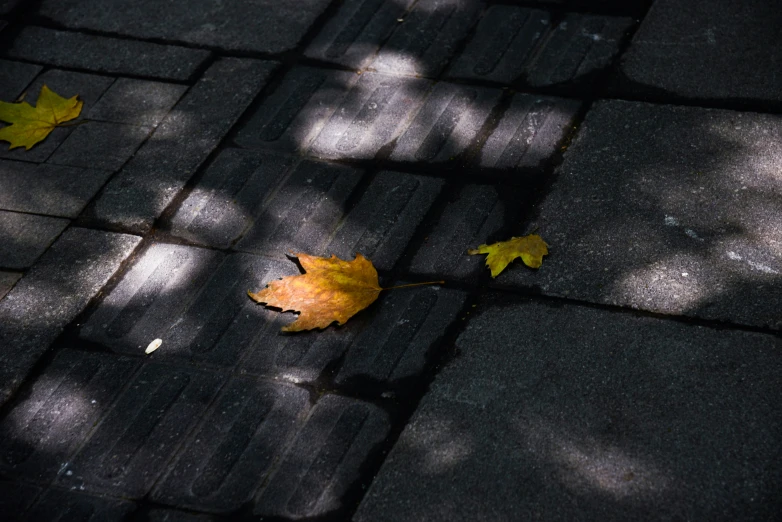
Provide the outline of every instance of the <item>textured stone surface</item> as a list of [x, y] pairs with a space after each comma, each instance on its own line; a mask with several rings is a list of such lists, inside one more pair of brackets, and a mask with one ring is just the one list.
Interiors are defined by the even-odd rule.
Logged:
[[153, 128], [94, 121], [88, 124], [76, 127], [49, 159], [49, 163], [111, 171], [115, 171], [122, 167], [149, 135]]
[[782, 301], [780, 282], [782, 267], [776, 245], [782, 243], [781, 203], [776, 195], [782, 188], [779, 173], [782, 161], [782, 118], [776, 116], [703, 109], [613, 101], [598, 103], [589, 114], [559, 171], [555, 185], [540, 209], [536, 225], [553, 251], [538, 272], [532, 273], [520, 266], [510, 267], [497, 283], [540, 287], [545, 293], [666, 313], [687, 315], [774, 328], [782, 326], [778, 311]]
[[112, 355], [62, 351], [31, 386], [23, 398], [13, 406], [0, 423], [0, 436], [4, 442], [0, 454], [0, 469], [4, 475], [23, 478], [30, 481], [48, 484], [55, 478], [62, 466], [85, 440], [97, 422], [103, 417], [122, 388], [126, 379], [138, 367], [138, 362], [131, 359]]
[[0, 160], [0, 208], [6, 210], [44, 214], [75, 218], [111, 175], [110, 171], [77, 168], [46, 164], [37, 165], [19, 161]]
[[[59, 95], [66, 98], [77, 96], [84, 102], [84, 107], [89, 107], [96, 103], [100, 97], [112, 83], [114, 79], [103, 76], [51, 69], [38, 76], [26, 90], [25, 101], [34, 106], [36, 105], [38, 96], [43, 85], [47, 85], [50, 89]], [[11, 151], [6, 151], [4, 146], [0, 146], [0, 157], [32, 162], [44, 162], [76, 127], [61, 127], [53, 130], [46, 139], [29, 150], [18, 148]], [[84, 111], [81, 116], [73, 122], [84, 120]]]
[[31, 522], [39, 520], [53, 520], [93, 522], [115, 521], [122, 520], [136, 509], [134, 504], [124, 500], [90, 496], [57, 489], [48, 489], [40, 498], [30, 510], [25, 514], [24, 519]]
[[602, 80], [618, 53], [620, 44], [625, 38], [633, 23], [633, 19], [575, 14], [568, 14], [557, 26], [547, 38], [544, 46], [537, 54], [534, 60], [527, 68], [525, 78], [527, 83], [534, 86], [555, 86], [570, 83], [577, 84], [580, 90], [593, 86], [595, 82]]
[[778, 448], [782, 435], [782, 410], [775, 398], [780, 392], [779, 373], [782, 369], [779, 341], [773, 336], [711, 329], [569, 305], [553, 307], [529, 302], [506, 302], [483, 309], [456, 341], [461, 354], [439, 374], [373, 482], [353, 520], [654, 520], [680, 518], [734, 520], [762, 520], [776, 517], [782, 478]]
[[5, 101], [12, 101], [16, 99], [40, 72], [42, 68], [41, 66], [30, 64], [5, 60], [0, 60], [0, 97]]
[[152, 497], [157, 501], [195, 510], [221, 513], [234, 511], [251, 500], [254, 493], [267, 478], [274, 464], [303, 423], [309, 410], [308, 394], [305, 390], [291, 386], [273, 384], [242, 378], [230, 382], [206, 417], [202, 427], [193, 433], [170, 472], [155, 489]]
[[357, 84], [350, 91], [314, 141], [310, 152], [319, 157], [338, 158], [372, 159], [382, 147], [391, 143], [399, 134], [418, 108], [432, 83], [423, 79], [399, 78], [377, 74], [363, 74]]
[[43, 0], [39, 10], [40, 14], [68, 27], [77, 29], [81, 28], [126, 35], [140, 38], [179, 41], [197, 45], [258, 52], [277, 53], [289, 50], [296, 46], [314, 20], [328, 6], [328, 0], [298, 0], [292, 3], [275, 0], [258, 0], [251, 2], [223, 2], [219, 0], [191, 0], [187, 2], [161, 2], [155, 0], [102, 0]]
[[543, 36], [550, 30], [551, 15], [545, 11], [508, 5], [493, 5], [488, 8], [478, 23], [474, 33], [460, 55], [449, 68], [448, 76], [453, 78], [476, 79], [507, 83], [513, 82], [524, 72], [524, 68]]
[[498, 235], [509, 216], [513, 216], [521, 200], [513, 189], [490, 186], [466, 185], [455, 200], [449, 203], [443, 211], [433, 229], [412, 259], [409, 270], [414, 273], [452, 278], [467, 278], [478, 273], [485, 261], [485, 256], [467, 256], [466, 251], [481, 244], [507, 239]]
[[5, 271], [0, 271], [0, 300], [5, 296], [16, 283], [22, 275], [21, 273]]
[[40, 27], [24, 27], [4, 51], [5, 56], [54, 66], [84, 69], [103, 73], [124, 74], [178, 80], [187, 80], [210, 55], [209, 51], [146, 42], [54, 30]]
[[359, 70], [365, 68], [374, 58], [381, 45], [396, 27], [400, 24], [405, 12], [414, 2], [413, 0], [390, 1], [378, 0], [347, 0], [339, 6], [337, 13], [324, 25], [306, 51], [305, 56], [339, 64]]
[[516, 94], [501, 119], [483, 146], [479, 154], [481, 167], [490, 167], [503, 169], [514, 168], [533, 168], [542, 166], [551, 160], [569, 132], [581, 103], [577, 100], [522, 94]]
[[95, 105], [91, 106], [87, 112], [88, 119], [143, 126], [157, 126], [181, 97], [187, 90], [187, 86], [176, 84], [124, 78], [118, 78]]
[[413, 121], [398, 140], [390, 159], [407, 162], [426, 162], [439, 163], [452, 161], [465, 152], [478, 136], [479, 132], [488, 119], [493, 109], [497, 104], [501, 94], [501, 90], [456, 85], [445, 83], [437, 83]]
[[360, 468], [370, 453], [386, 436], [390, 427], [386, 413], [370, 404], [334, 395], [326, 395], [319, 400], [308, 420], [275, 472], [260, 492], [253, 512], [258, 515], [294, 518], [317, 517], [344, 507], [339, 500], [348, 489], [359, 477]]
[[782, 20], [777, 4], [763, 0], [747, 0], [742, 2], [701, 0], [665, 0], [655, 2], [633, 39], [631, 46], [623, 57], [621, 71], [630, 83], [629, 88], [636, 91], [658, 93], [662, 91], [683, 97], [702, 99], [756, 100], [774, 102], [782, 102], [782, 75], [778, 74], [782, 44], [778, 29]]
[[23, 269], [29, 267], [50, 245], [69, 223], [67, 219], [54, 218], [13, 212], [0, 211], [0, 267], [15, 269]]
[[214, 63], [165, 118], [152, 136], [118, 175], [114, 177], [91, 209], [91, 214], [103, 221], [139, 232], [148, 231], [153, 223], [233, 125], [261, 88], [274, 67], [274, 63], [248, 59], [222, 58]]
[[296, 67], [286, 74], [279, 86], [258, 107], [251, 111], [247, 120], [235, 138], [236, 143], [245, 148], [270, 148], [288, 151], [305, 151], [311, 142], [318, 134], [326, 121], [339, 106], [360, 76], [353, 73], [306, 67]]
[[170, 509], [153, 509], [148, 512], [146, 520], [149, 522], [212, 522], [216, 520], [215, 518], [204, 514], [196, 514]]
[[427, 77], [436, 77], [443, 69], [454, 54], [459, 43], [464, 39], [480, 13], [483, 3], [472, 0], [421, 0], [416, 3], [379, 52], [370, 68], [387, 74], [412, 75]]
[[4, 348], [0, 356], [0, 401], [4, 402], [19, 385], [29, 370], [59, 334], [64, 326], [76, 317], [140, 241], [139, 237], [90, 230], [73, 227], [67, 230], [5, 297], [0, 303], [0, 345]]
[[113, 405], [112, 409], [95, 428], [89, 439], [72, 460], [68, 461], [59, 476], [58, 483], [66, 487], [108, 493], [130, 499], [145, 496], [184, 441], [187, 434], [204, 412], [218, 390], [221, 382], [220, 376], [201, 371], [158, 364], [147, 364], [134, 377]]

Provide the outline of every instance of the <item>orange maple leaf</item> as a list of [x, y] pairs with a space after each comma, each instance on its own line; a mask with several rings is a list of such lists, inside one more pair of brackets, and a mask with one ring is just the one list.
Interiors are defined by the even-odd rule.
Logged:
[[487, 254], [486, 265], [490, 268], [493, 279], [498, 275], [516, 258], [521, 257], [525, 265], [532, 268], [539, 268], [542, 263], [542, 257], [548, 254], [547, 245], [539, 235], [533, 234], [522, 237], [513, 237], [509, 240], [488, 245], [481, 245], [476, 249], [467, 250], [469, 255]]
[[[352, 262], [337, 258], [334, 254], [330, 259], [299, 253], [294, 254], [299, 260], [306, 273], [299, 275], [286, 277], [269, 283], [267, 287], [256, 293], [248, 291], [248, 295], [257, 302], [286, 311], [297, 311], [301, 313], [296, 321], [282, 328], [282, 331], [293, 332], [327, 327], [335, 321], [341, 325], [358, 312], [364, 309], [374, 302], [381, 291], [391, 288], [380, 288], [377, 272], [372, 263], [359, 253]], [[423, 285], [433, 283], [417, 283], [392, 287], [399, 288]]]

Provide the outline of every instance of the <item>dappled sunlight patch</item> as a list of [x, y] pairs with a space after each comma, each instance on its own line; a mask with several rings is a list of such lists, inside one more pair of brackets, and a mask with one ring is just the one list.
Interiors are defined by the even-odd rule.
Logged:
[[636, 500], [654, 497], [668, 492], [673, 486], [673, 479], [648, 459], [640, 457], [616, 445], [603, 442], [592, 436], [584, 435], [577, 436], [561, 426], [556, 426], [542, 419], [534, 419], [530, 422], [517, 423], [522, 436], [535, 451], [531, 452], [538, 461], [542, 469], [551, 469], [551, 476], [572, 492], [581, 495], [591, 495], [596, 492], [608, 495], [618, 500]]
[[420, 454], [420, 472], [424, 475], [437, 475], [445, 473], [464, 462], [474, 453], [474, 442], [469, 433], [455, 426], [453, 422], [446, 419], [425, 418], [408, 426], [408, 429], [403, 443]]

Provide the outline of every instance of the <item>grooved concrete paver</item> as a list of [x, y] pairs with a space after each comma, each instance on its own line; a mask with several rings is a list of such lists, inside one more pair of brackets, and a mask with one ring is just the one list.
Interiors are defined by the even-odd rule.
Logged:
[[70, 520], [88, 522], [104, 522], [122, 520], [137, 508], [134, 504], [125, 500], [92, 496], [56, 489], [48, 489], [24, 516], [23, 520], [31, 522], [43, 520]]
[[97, 102], [87, 110], [87, 119], [135, 125], [156, 127], [187, 90], [188, 86], [176, 84], [124, 78], [118, 78]]
[[577, 100], [521, 94], [515, 94], [509, 106], [505, 111], [500, 121], [484, 144], [479, 154], [480, 166], [504, 169], [521, 168], [537, 168], [549, 163], [557, 152], [559, 147], [570, 133], [577, 112], [583, 103]]
[[269, 148], [287, 151], [306, 151], [313, 139], [317, 136], [326, 120], [331, 116], [360, 77], [354, 73], [298, 66], [292, 69], [272, 93], [256, 108], [248, 112], [247, 120], [237, 134], [235, 140], [241, 147], [257, 149]]
[[199, 81], [179, 102], [157, 128], [152, 136], [121, 171], [110, 182], [89, 211], [97, 219], [139, 232], [146, 232], [229, 130], [262, 87], [275, 66], [272, 62], [234, 58], [221, 58], [210, 67]]
[[542, 38], [550, 29], [551, 15], [546, 11], [509, 5], [491, 5], [478, 22], [474, 33], [458, 58], [454, 60], [447, 73], [451, 78], [479, 79], [507, 83], [513, 82], [521, 75], [530, 57]]
[[319, 400], [303, 428], [276, 470], [262, 489], [253, 512], [258, 515], [293, 518], [318, 517], [347, 506], [342, 505], [341, 498], [359, 477], [360, 469], [371, 452], [387, 436], [390, 426], [387, 414], [375, 406], [356, 400], [334, 395], [326, 395]]
[[712, 329], [570, 305], [551, 307], [526, 301], [510, 301], [486, 305], [455, 342], [461, 353], [441, 371], [371, 485], [353, 520], [655, 520], [677, 518], [735, 520], [773, 519], [778, 512], [778, 492], [782, 483], [778, 447], [782, 434], [780, 405], [774, 399], [780, 392], [780, 341], [769, 335]]
[[[80, 100], [84, 102], [82, 113], [74, 122], [84, 120], [84, 107], [91, 107], [109, 87], [114, 82], [112, 78], [97, 75], [51, 69], [38, 76], [27, 89], [24, 100], [35, 107], [42, 86], [46, 85], [60, 96], [67, 98], [78, 96]], [[31, 162], [44, 162], [76, 127], [58, 127], [53, 130], [46, 139], [29, 150], [20, 148], [5, 152], [4, 147], [0, 147], [0, 157]]]
[[19, 161], [0, 160], [0, 209], [75, 218], [111, 175], [111, 171], [77, 168], [47, 164], [38, 165]]
[[156, 501], [195, 510], [222, 513], [233, 512], [251, 500], [254, 493], [268, 476], [274, 465], [306, 419], [309, 410], [308, 393], [303, 389], [287, 385], [272, 384], [246, 378], [238, 378], [229, 382], [211, 410], [205, 417], [203, 423], [191, 436], [171, 470], [155, 489], [152, 496]]
[[501, 90], [461, 86], [441, 82], [436, 84], [413, 121], [398, 140], [390, 159], [405, 162], [424, 162], [439, 163], [452, 161], [467, 151], [468, 147], [477, 139], [480, 131], [489, 118], [493, 108], [499, 103]]
[[0, 300], [10, 291], [22, 275], [21, 273], [5, 271], [0, 271]]
[[29, 481], [45, 484], [51, 483], [60, 471], [62, 466], [86, 439], [96, 423], [103, 417], [122, 388], [126, 377], [134, 372], [139, 365], [138, 361], [113, 355], [63, 351], [46, 368], [40, 378], [33, 382], [24, 397], [14, 405], [0, 423], [0, 436], [4, 442], [0, 455], [0, 470], [4, 475], [23, 478]]
[[160, 338], [164, 342], [152, 359], [192, 360], [225, 367], [235, 366], [254, 335], [255, 329], [261, 329], [268, 316], [245, 293], [285, 274], [285, 267], [280, 262], [247, 255], [226, 256], [215, 251], [192, 247], [155, 243], [145, 251], [81, 329], [81, 338], [102, 344], [114, 352], [141, 355], [153, 339]]
[[401, 78], [371, 73], [363, 74], [328, 121], [312, 144], [310, 153], [320, 157], [335, 159], [371, 159], [385, 146], [390, 144], [404, 128], [407, 120], [413, 116], [431, 87], [431, 81], [414, 78]]
[[31, 26], [23, 28], [11, 43], [4, 51], [4, 55], [12, 59], [19, 59], [61, 67], [76, 68], [111, 74], [126, 74], [176, 80], [186, 80], [192, 76], [210, 55], [209, 51], [146, 42], [69, 32]]
[[512, 213], [521, 200], [514, 189], [502, 188], [491, 186], [467, 185], [460, 192], [457, 197], [446, 206], [426, 239], [415, 254], [409, 268], [412, 273], [435, 277], [444, 275], [450, 278], [467, 278], [475, 276], [484, 264], [485, 256], [468, 256], [466, 251], [481, 244], [507, 239], [496, 236], [502, 229], [508, 213]]
[[55, 218], [10, 212], [0, 211], [0, 266], [12, 269], [24, 269], [29, 267], [51, 244], [70, 222], [65, 219]]
[[775, 194], [782, 190], [778, 173], [782, 162], [782, 118], [771, 115], [615, 101], [599, 102], [588, 114], [559, 172], [551, 193], [541, 205], [536, 225], [552, 249], [542, 268], [534, 274], [519, 266], [512, 266], [495, 282], [502, 285], [535, 285], [545, 293], [671, 314], [688, 315], [772, 328], [782, 327], [778, 311], [782, 298], [778, 281], [782, 268], [776, 246], [782, 239], [782, 230], [778, 218], [782, 209]]
[[350, 67], [357, 70], [361, 70], [371, 63], [383, 42], [399, 24], [403, 22], [403, 16], [415, 0], [388, 1], [380, 0], [348, 0], [340, 4], [336, 14], [327, 21], [305, 52], [306, 56]]
[[655, 2], [632, 41], [631, 46], [623, 57], [621, 71], [629, 84], [623, 87], [641, 93], [666, 94], [705, 100], [753, 100], [779, 103], [782, 99], [782, 75], [778, 74], [782, 41], [779, 37], [779, 29], [782, 19], [778, 4], [761, 0], [747, 0], [742, 2], [699, 0], [663, 0]]
[[18, 387], [27, 373], [69, 322], [73, 320], [84, 308], [88, 302], [108, 280], [140, 241], [138, 237], [71, 227], [66, 231], [4, 298], [0, 303], [0, 345], [4, 348], [0, 355], [0, 402], [5, 402]]
[[180, 447], [221, 386], [223, 378], [219, 375], [197, 370], [152, 363], [145, 365], [130, 381], [125, 389], [115, 401], [111, 410], [95, 428], [89, 439], [63, 468], [57, 483], [62, 486], [92, 492], [101, 492], [128, 499], [143, 497], [152, 487]]
[[633, 19], [613, 17], [569, 14], [556, 27], [528, 68], [526, 75], [527, 83], [534, 86], [550, 86], [572, 82], [576, 84], [582, 89], [601, 79], [619, 52], [619, 47], [633, 23]]
[[329, 0], [299, 0], [295, 2], [280, 2], [276, 0], [255, 0], [251, 2], [223, 2], [219, 0], [191, 0], [187, 2], [160, 2], [156, 0], [114, 0], [110, 9], [105, 9], [104, 0], [42, 0], [38, 13], [66, 27], [73, 29], [86, 29], [132, 36], [143, 39], [159, 39], [182, 42], [202, 46], [267, 53], [278, 53], [290, 50], [297, 45], [314, 21], [328, 5]]
[[25, 63], [6, 60], [0, 60], [0, 96], [3, 101], [11, 101], [15, 100], [40, 72], [43, 68], [41, 66]]
[[467, 35], [475, 20], [480, 14], [484, 4], [471, 0], [419, 0], [408, 13], [403, 16], [403, 20], [383, 46], [370, 66], [371, 69], [390, 74], [436, 77], [443, 69], [456, 51], [456, 47]]

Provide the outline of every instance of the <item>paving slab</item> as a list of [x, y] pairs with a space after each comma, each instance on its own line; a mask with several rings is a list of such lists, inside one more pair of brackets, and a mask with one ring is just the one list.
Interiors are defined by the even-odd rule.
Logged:
[[782, 21], [782, 15], [776, 3], [760, 0], [749, 0], [741, 2], [701, 0], [663, 0], [654, 3], [634, 37], [631, 46], [622, 58], [621, 72], [627, 83], [624, 88], [641, 93], [664, 94], [702, 100], [756, 101], [778, 103], [782, 100], [782, 75], [778, 74], [782, 44], [778, 29]]
[[25, 269], [33, 264], [62, 232], [69, 225], [69, 220], [65, 219], [10, 212], [0, 211], [0, 267], [12, 269]]
[[776, 517], [782, 480], [778, 447], [782, 433], [782, 410], [775, 398], [780, 392], [780, 341], [774, 336], [737, 331], [725, 331], [571, 305], [554, 306], [518, 300], [488, 301], [455, 343], [460, 354], [440, 372], [368, 490], [353, 520], [650, 520], [673, 519], [761, 520]]
[[0, 60], [0, 98], [4, 101], [11, 102], [16, 100], [17, 98], [39, 73], [42, 71], [43, 67], [37, 65], [6, 60]]
[[415, 78], [401, 78], [371, 73], [365, 73], [347, 95], [313, 142], [309, 152], [319, 157], [334, 159], [372, 159], [385, 146], [389, 145], [404, 129], [408, 122], [419, 108], [432, 84], [426, 80]]
[[138, 232], [146, 232], [231, 128], [263, 86], [275, 66], [273, 62], [235, 58], [221, 58], [210, 67], [199, 81], [177, 104], [133, 158], [111, 181], [88, 212], [99, 220]]
[[249, 110], [242, 128], [236, 133], [235, 142], [242, 147], [256, 149], [268, 148], [285, 151], [306, 151], [312, 141], [318, 134], [327, 120], [340, 105], [360, 77], [356, 74], [349, 72], [298, 66], [288, 72], [274, 91], [256, 108]]
[[508, 239], [500, 236], [506, 221], [513, 219], [522, 200], [522, 193], [516, 188], [485, 185], [467, 185], [450, 201], [442, 212], [430, 233], [414, 255], [408, 268], [411, 273], [435, 277], [444, 277], [448, 279], [469, 279], [475, 277], [480, 271], [484, 264], [483, 256], [470, 256], [466, 253], [469, 248], [477, 248], [478, 245]]
[[[84, 103], [82, 113], [74, 122], [80, 121], [84, 119], [85, 110], [93, 105], [113, 82], [114, 78], [90, 74], [51, 69], [38, 76], [27, 89], [24, 100], [35, 107], [41, 88], [45, 85], [60, 96], [67, 98], [77, 96]], [[2, 150], [6, 147], [0, 146], [0, 157], [31, 162], [44, 162], [76, 127], [58, 127], [53, 130], [45, 140], [39, 143], [29, 150], [18, 148], [12, 151]]]
[[362, 70], [371, 63], [380, 47], [395, 28], [403, 22], [405, 13], [413, 4], [414, 0], [391, 1], [375, 0], [347, 0], [339, 6], [338, 10], [326, 23], [306, 50], [305, 55], [309, 57], [343, 65], [356, 70]]
[[422, 107], [410, 125], [399, 138], [390, 157], [393, 161], [408, 162], [445, 163], [454, 161], [467, 152], [469, 147], [476, 141], [482, 128], [499, 102], [501, 94], [501, 90], [457, 85], [442, 82], [435, 85]]
[[110, 171], [119, 170], [130, 158], [147, 138], [153, 129], [149, 127], [92, 121], [88, 124], [76, 127], [47, 161], [48, 163]]
[[111, 171], [77, 168], [47, 164], [38, 164], [0, 159], [0, 209], [73, 218], [77, 217], [90, 200], [111, 175]]
[[370, 66], [370, 69], [390, 74], [418, 76], [432, 78], [437, 77], [453, 56], [459, 43], [467, 37], [468, 33], [484, 7], [484, 3], [474, 0], [420, 0], [403, 16], [403, 20], [383, 46]]
[[482, 147], [478, 155], [480, 166], [501, 169], [539, 169], [550, 163], [570, 133], [582, 102], [572, 99], [522, 94], [515, 94], [500, 120]]
[[159, 2], [155, 0], [111, 0], [110, 5], [104, 0], [43, 0], [38, 10], [39, 14], [70, 29], [87, 29], [130, 36], [143, 39], [153, 39], [182, 42], [203, 46], [233, 50], [269, 53], [277, 53], [292, 50], [306, 33], [310, 26], [329, 4], [329, 0], [303, 0], [292, 3], [283, 3], [276, 0], [260, 0], [249, 3], [223, 2], [219, 0], [194, 0], [184, 3]]
[[21, 278], [22, 274], [17, 272], [4, 271], [0, 271], [0, 300], [9, 292], [20, 278]]
[[29, 387], [21, 399], [15, 402], [0, 423], [0, 436], [4, 442], [0, 455], [0, 472], [9, 477], [14, 477], [46, 485], [52, 482], [63, 466], [89, 435], [95, 425], [109, 410], [112, 403], [122, 389], [126, 380], [139, 366], [138, 360], [108, 354], [86, 353], [67, 350], [59, 353], [43, 372]]
[[574, 14], [568, 14], [554, 29], [527, 68], [525, 79], [527, 84], [537, 87], [570, 84], [577, 86], [580, 92], [589, 87], [593, 87], [605, 78], [634, 22], [631, 18], [627, 18]]
[[89, 108], [86, 118], [93, 120], [104, 121], [134, 125], [156, 127], [163, 119], [187, 90], [186, 85], [125, 78], [117, 78], [96, 104]]
[[41, 488], [20, 482], [0, 481], [0, 511], [12, 522], [20, 521], [21, 515], [32, 503], [41, 492]]
[[360, 477], [361, 468], [368, 457], [387, 436], [390, 426], [387, 414], [376, 406], [353, 399], [334, 395], [326, 395], [319, 400], [307, 421], [274, 473], [259, 493], [253, 513], [257, 515], [283, 517], [297, 519], [318, 517], [348, 508], [340, 500]]
[[212, 522], [216, 520], [214, 517], [204, 514], [198, 514], [170, 509], [152, 509], [147, 514], [146, 520], [149, 522]]
[[57, 484], [73, 489], [110, 494], [128, 499], [143, 497], [152, 487], [184, 442], [188, 433], [203, 414], [221, 386], [223, 378], [219, 375], [193, 369], [150, 363], [129, 379], [123, 392], [115, 401], [110, 412], [96, 426], [89, 439], [78, 452], [62, 469]]
[[21, 29], [10, 44], [5, 49], [3, 54], [10, 58], [66, 68], [75, 68], [111, 74], [129, 75], [176, 80], [188, 80], [210, 56], [210, 51], [125, 39], [121, 39], [67, 31], [61, 31], [40, 27], [28, 26]]
[[114, 498], [107, 498], [87, 495], [56, 489], [48, 489], [40, 498], [30, 510], [23, 515], [23, 520], [31, 522], [46, 520], [61, 520], [65, 521], [74, 520], [86, 522], [103, 522], [123, 520], [135, 510], [136, 506], [131, 502]]
[[212, 250], [159, 243], [155, 243], [146, 250], [103, 301], [81, 329], [81, 338], [102, 344], [116, 353], [141, 355], [153, 340], [159, 338], [164, 342], [153, 356], [154, 360], [192, 360], [224, 367], [234, 366], [254, 337], [253, 328], [262, 329], [266, 319], [262, 309], [247, 296], [247, 291], [285, 275], [285, 266], [279, 262], [248, 255], [232, 256], [226, 260], [225, 255]]
[[782, 298], [780, 279], [782, 267], [777, 246], [782, 240], [782, 227], [778, 218], [782, 209], [776, 194], [782, 189], [778, 174], [782, 159], [782, 118], [771, 115], [615, 101], [599, 102], [589, 113], [559, 172], [551, 193], [543, 202], [535, 225], [552, 250], [537, 273], [515, 264], [495, 282], [505, 284], [537, 287], [544, 293], [671, 314], [680, 314], [771, 328], [782, 326], [778, 311]]
[[194, 510], [229, 514], [252, 500], [253, 495], [267, 478], [275, 463], [281, 456], [306, 419], [310, 409], [308, 391], [289, 385], [274, 384], [247, 378], [239, 378], [230, 381], [203, 420], [202, 424], [192, 435], [169, 472], [155, 489], [151, 497], [158, 502]]
[[141, 256], [80, 329], [81, 338], [104, 346], [115, 352], [140, 356], [154, 339], [159, 338], [164, 342], [149, 358], [158, 361], [181, 362], [186, 361], [223, 368], [239, 367], [240, 372], [297, 382], [316, 380], [328, 367], [343, 358], [343, 367], [338, 377], [340, 381], [367, 379], [388, 384], [420, 373], [424, 368], [428, 351], [454, 320], [466, 298], [463, 292], [435, 287], [390, 292], [379, 300], [372, 309], [353, 318], [346, 326], [295, 335], [282, 335], [279, 328], [293, 320], [292, 315], [268, 310], [246, 297], [247, 290], [257, 291], [276, 278], [300, 273], [294, 263], [243, 254], [227, 256], [210, 250], [176, 245], [154, 244]]
[[69, 322], [81, 312], [90, 300], [115, 272], [121, 263], [133, 250], [140, 240], [138, 237], [72, 227], [67, 230], [0, 302], [0, 343], [4, 348], [0, 358], [0, 384], [0, 401], [5, 402], [11, 393], [16, 390], [27, 373]]

